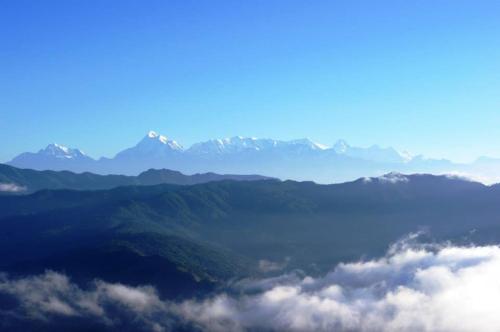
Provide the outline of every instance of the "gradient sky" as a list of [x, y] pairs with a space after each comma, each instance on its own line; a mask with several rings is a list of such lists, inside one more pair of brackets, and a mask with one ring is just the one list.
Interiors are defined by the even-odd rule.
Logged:
[[270, 1], [138, 1], [42, 1], [2, 0], [0, 7], [0, 161], [6, 161], [22, 151], [35, 151], [53, 141], [82, 149], [92, 156], [110, 155], [134, 144], [152, 128], [186, 145], [211, 138], [239, 135], [288, 139], [307, 137], [329, 145], [341, 137], [353, 145], [367, 146], [375, 143], [429, 156], [466, 161], [481, 155], [500, 156], [500, 1]]

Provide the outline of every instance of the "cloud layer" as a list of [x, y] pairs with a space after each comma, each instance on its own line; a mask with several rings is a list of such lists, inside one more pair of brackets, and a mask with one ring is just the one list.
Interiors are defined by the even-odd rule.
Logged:
[[296, 273], [287, 274], [274, 278], [242, 281], [232, 285], [229, 292], [212, 296], [203, 300], [176, 302], [161, 299], [153, 287], [134, 287], [97, 281], [86, 289], [80, 288], [63, 275], [53, 272], [21, 279], [11, 279], [4, 275], [0, 280], [0, 293], [15, 298], [17, 302], [8, 309], [3, 309], [0, 314], [20, 317], [44, 324], [55, 324], [58, 317], [91, 319], [106, 328], [132, 327], [136, 330], [159, 331], [172, 329], [181, 325], [190, 329], [217, 331], [271, 330], [278, 331], [500, 331], [500, 317], [497, 312], [500, 305], [500, 248], [496, 246], [470, 247], [433, 247], [400, 245], [392, 248], [386, 256], [379, 259], [338, 265], [332, 272], [321, 278], [314, 278]]

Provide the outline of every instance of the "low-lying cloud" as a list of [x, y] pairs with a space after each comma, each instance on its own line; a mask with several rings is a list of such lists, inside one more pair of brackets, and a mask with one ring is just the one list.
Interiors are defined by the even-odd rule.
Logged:
[[134, 287], [97, 281], [85, 290], [74, 284], [66, 276], [53, 272], [21, 279], [12, 279], [4, 275], [0, 280], [0, 293], [15, 298], [18, 303], [7, 310], [0, 311], [0, 315], [11, 314], [45, 324], [55, 324], [58, 317], [82, 317], [100, 322], [103, 327], [135, 326], [137, 330], [159, 331], [175, 329], [180, 324], [190, 330], [227, 331], [263, 330], [270, 331], [500, 331], [500, 317], [497, 312], [500, 305], [500, 248], [496, 246], [466, 247], [445, 246], [439, 247], [398, 245], [392, 248], [384, 258], [338, 265], [331, 273], [319, 278], [292, 273], [273, 278], [242, 281], [232, 285], [230, 292], [218, 294], [205, 299], [177, 302], [161, 299], [153, 287]]
[[[56, 324], [58, 319], [62, 317], [90, 319], [101, 325], [103, 329], [114, 328], [121, 326], [137, 326], [136, 330], [155, 331], [164, 331], [163, 325], [168, 326], [167, 316], [164, 320], [154, 316], [168, 312], [165, 303], [160, 300], [155, 289], [149, 286], [139, 287], [130, 287], [120, 284], [113, 284], [102, 281], [96, 281], [87, 289], [83, 289], [71, 282], [67, 276], [52, 271], [48, 271], [41, 275], [17, 279], [10, 279], [5, 275], [0, 276], [0, 293], [15, 299], [16, 304], [0, 312], [0, 317], [4, 316], [4, 323], [8, 326], [13, 319], [14, 324], [20, 320], [39, 321], [39, 324]], [[0, 328], [5, 327], [0, 322]]]
[[266, 273], [269, 272], [274, 272], [284, 270], [290, 262], [290, 258], [288, 257], [281, 262], [277, 262], [263, 259], [258, 261], [258, 265], [259, 271]]
[[21, 192], [26, 191], [26, 187], [20, 186], [14, 183], [0, 183], [0, 192]]

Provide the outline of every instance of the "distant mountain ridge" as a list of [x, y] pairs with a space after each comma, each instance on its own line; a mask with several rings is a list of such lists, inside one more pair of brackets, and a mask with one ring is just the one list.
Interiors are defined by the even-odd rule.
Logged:
[[121, 186], [170, 184], [181, 185], [191, 185], [224, 180], [244, 181], [267, 180], [272, 178], [256, 175], [239, 175], [207, 173], [202, 174], [186, 175], [180, 172], [166, 169], [150, 169], [141, 173], [137, 176], [113, 175], [100, 175], [87, 172], [87, 173], [78, 174], [68, 171], [41, 171], [29, 169], [21, 169], [0, 163], [0, 194], [22, 194], [29, 193], [44, 189], [64, 189], [87, 190], [96, 190], [109, 189]]
[[41, 170], [70, 170], [78, 172], [83, 172], [93, 167], [95, 160], [87, 155], [79, 149], [70, 148], [56, 143], [53, 143], [35, 153], [31, 152], [22, 153], [14, 158], [10, 163], [14, 166], [24, 168], [31, 168]]
[[391, 147], [382, 147], [375, 145], [365, 148], [351, 146], [343, 139], [330, 146], [322, 144], [306, 139], [298, 139], [288, 141], [237, 136], [232, 138], [214, 139], [194, 144], [187, 149], [176, 141], [150, 130], [135, 146], [120, 151], [112, 158], [93, 159], [77, 149], [72, 149], [56, 144], [51, 144], [36, 153], [23, 153], [11, 160], [8, 164], [16, 167], [40, 170], [67, 170], [75, 172], [90, 172], [98, 174], [111, 174], [136, 175], [148, 169], [174, 169], [188, 174], [210, 172], [228, 174], [260, 174], [281, 179], [310, 180], [321, 183], [343, 182], [366, 176], [379, 176], [393, 171], [405, 173], [457, 174], [474, 177], [491, 183], [500, 178], [500, 159], [482, 158], [471, 164], [459, 164], [443, 159], [427, 159], [420, 155], [413, 156], [406, 152], [401, 152]]

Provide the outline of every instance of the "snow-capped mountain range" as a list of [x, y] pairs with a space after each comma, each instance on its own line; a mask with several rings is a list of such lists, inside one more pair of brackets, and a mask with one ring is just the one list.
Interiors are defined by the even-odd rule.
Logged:
[[433, 173], [437, 174], [448, 173], [462, 175], [477, 175], [475, 178], [496, 176], [496, 170], [500, 164], [500, 160], [483, 158], [472, 164], [456, 164], [446, 160], [427, 159], [422, 156], [413, 156], [406, 152], [400, 152], [393, 148], [375, 145], [365, 148], [351, 146], [343, 139], [330, 146], [314, 142], [308, 139], [300, 139], [288, 141], [239, 136], [228, 138], [210, 140], [194, 144], [187, 149], [176, 141], [150, 130], [134, 147], [120, 151], [112, 158], [93, 159], [78, 149], [70, 148], [57, 144], [51, 144], [35, 153], [28, 152], [20, 154], [8, 163], [13, 166], [41, 170], [68, 170], [76, 172], [87, 171], [100, 174], [121, 174], [134, 175], [151, 168], [168, 168], [187, 173], [208, 172], [242, 174], [259, 174], [283, 179], [310, 180], [322, 183], [346, 181], [362, 177], [377, 176], [395, 171], [409, 173]]
[[283, 141], [271, 139], [246, 138], [239, 136], [236, 137], [210, 140], [205, 142], [197, 143], [186, 150], [188, 153], [195, 154], [220, 154], [239, 153], [245, 151], [262, 151], [284, 149], [288, 149], [295, 150], [299, 149], [312, 150], [325, 150], [329, 148], [324, 145], [313, 142], [308, 139], [301, 139], [289, 141]]

